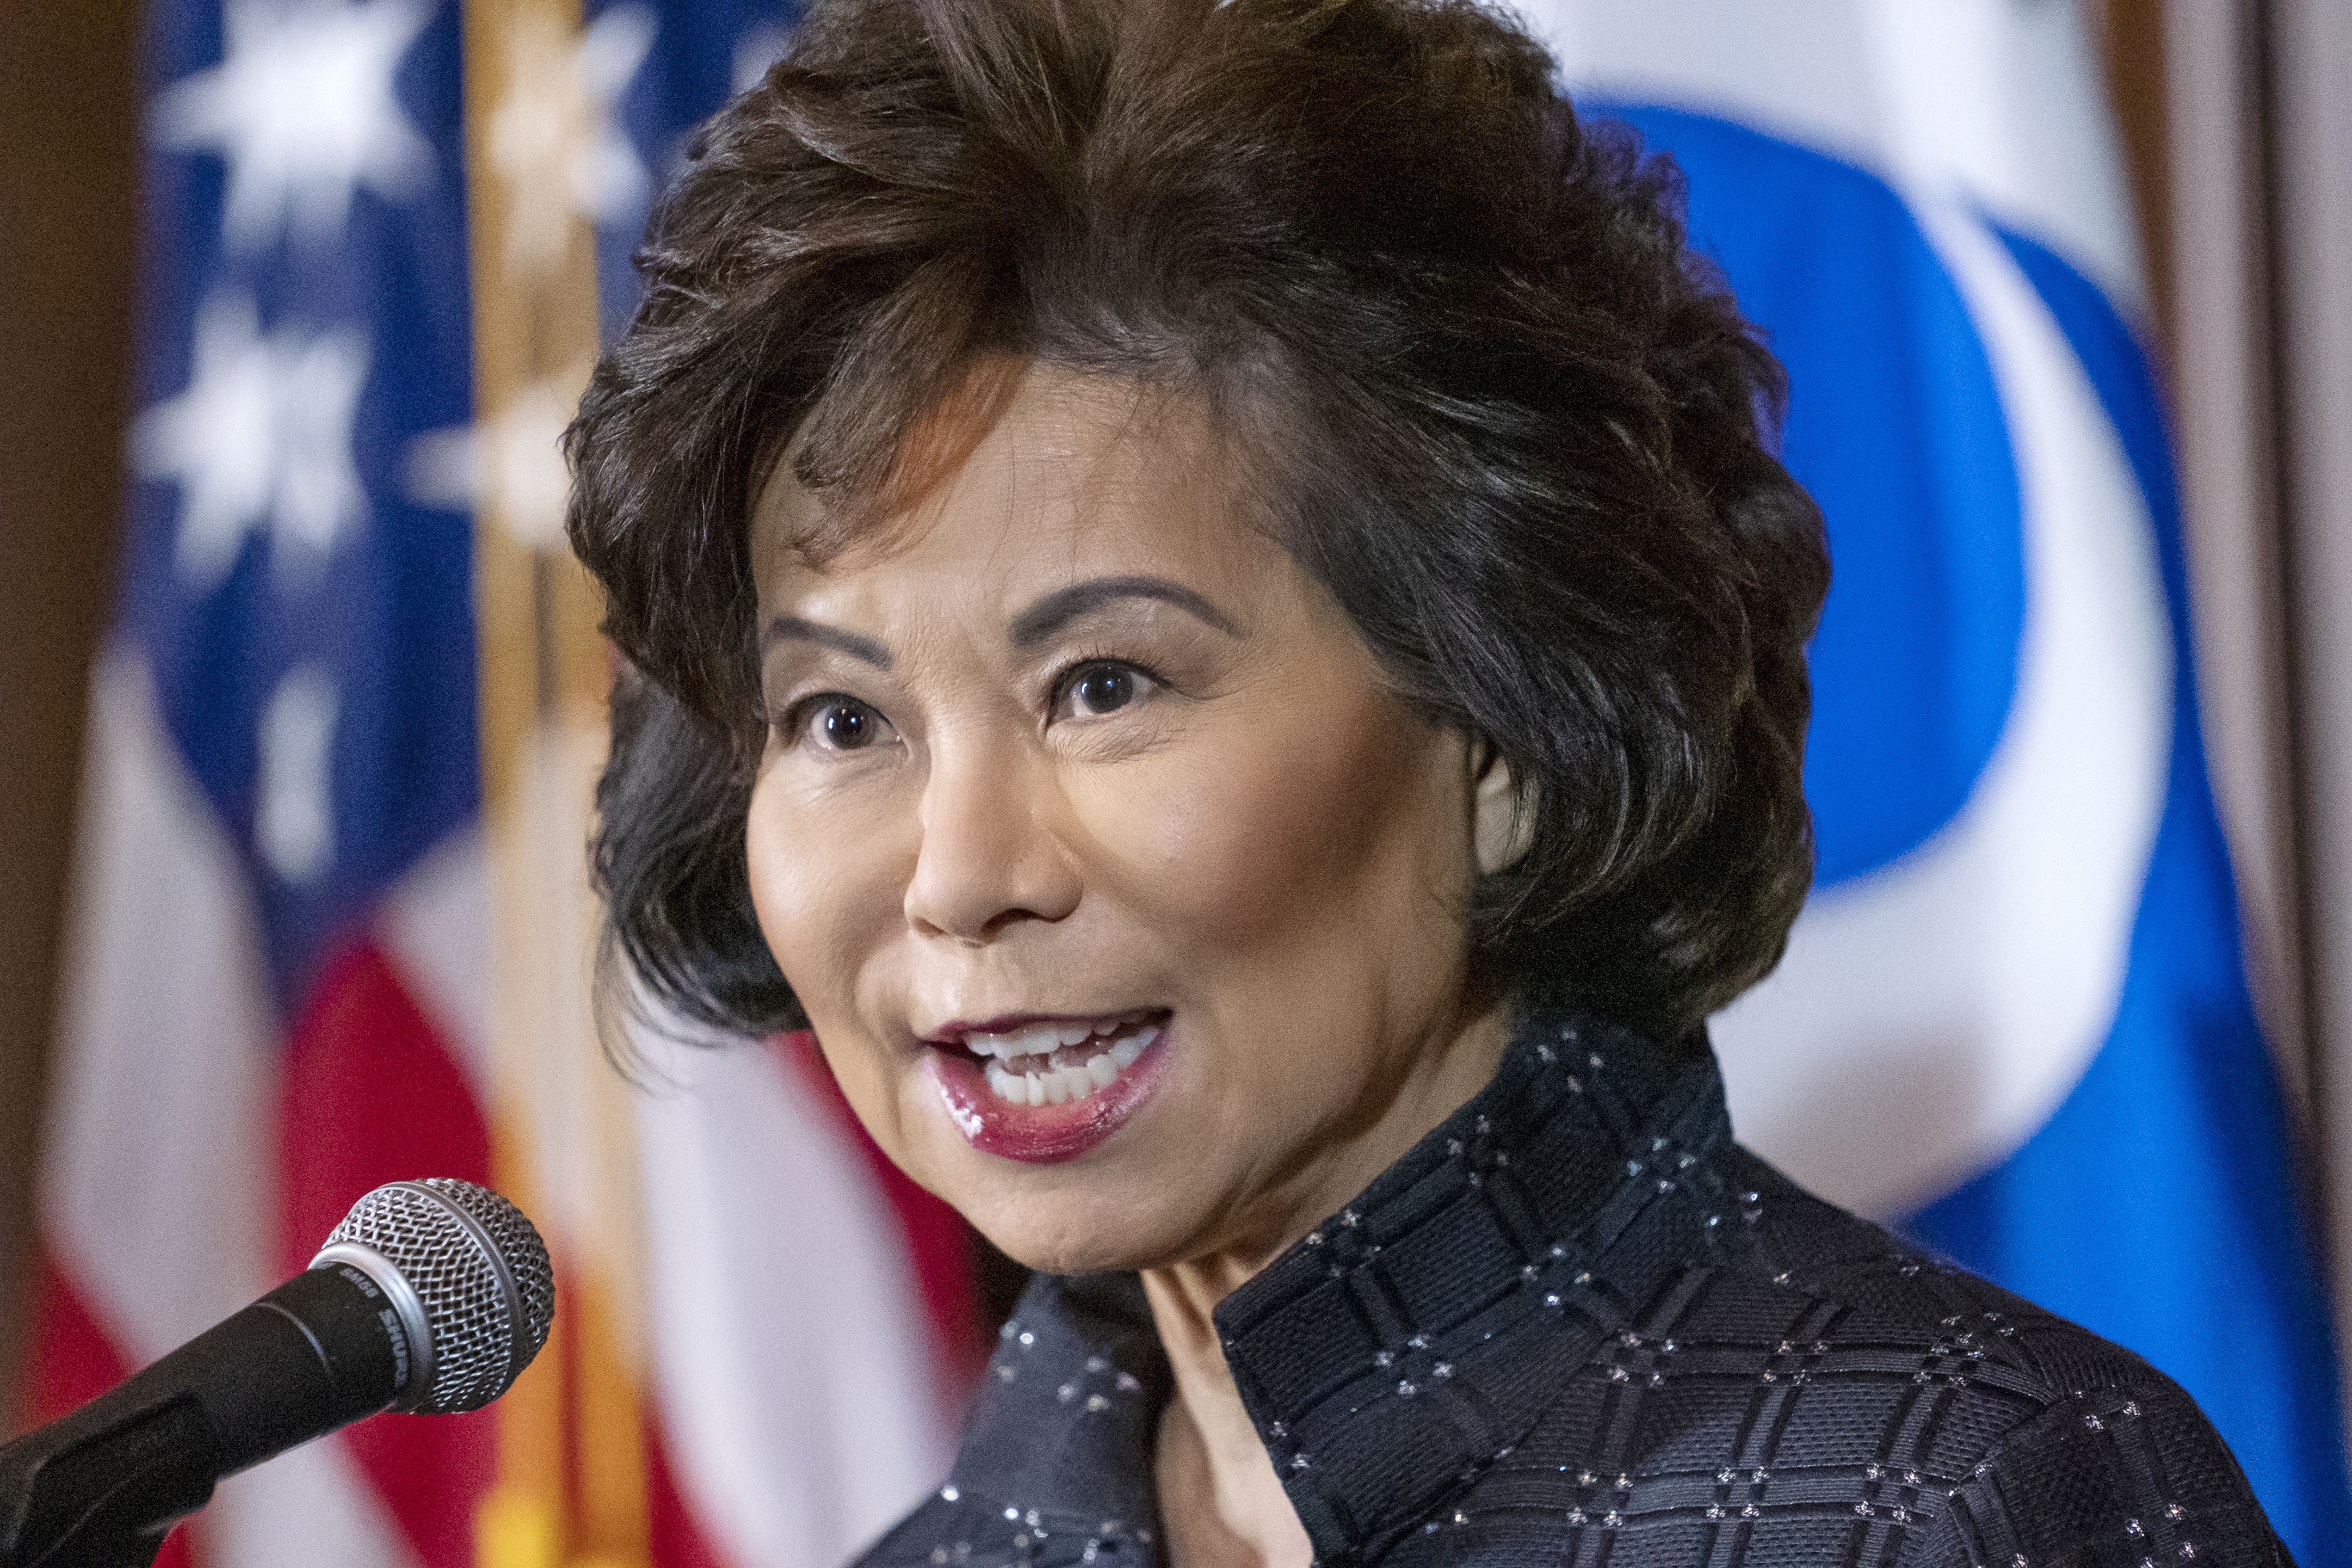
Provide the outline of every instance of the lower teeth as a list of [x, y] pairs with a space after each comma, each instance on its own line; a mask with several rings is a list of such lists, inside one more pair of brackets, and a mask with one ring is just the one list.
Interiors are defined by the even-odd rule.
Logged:
[[1087, 1058], [1083, 1065], [1054, 1066], [1048, 1058], [1043, 1071], [1013, 1072], [1000, 1061], [989, 1061], [985, 1075], [991, 1090], [999, 1098], [1013, 1103], [1034, 1105], [1056, 1104], [1085, 1098], [1108, 1086], [1157, 1038], [1158, 1026], [1147, 1026], [1135, 1034], [1114, 1042], [1108, 1049]]

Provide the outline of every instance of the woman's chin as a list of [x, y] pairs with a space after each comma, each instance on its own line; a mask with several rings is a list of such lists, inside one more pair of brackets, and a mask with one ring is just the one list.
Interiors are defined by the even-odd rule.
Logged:
[[[1023, 1217], [1006, 1226], [981, 1226], [982, 1232], [997, 1249], [1024, 1268], [1040, 1273], [1066, 1276], [1129, 1271], [1154, 1267], [1162, 1260], [1155, 1252], [1136, 1253], [1131, 1237], [1118, 1235], [1117, 1226], [1054, 1226]], [[1068, 1234], [1073, 1227], [1087, 1234]]]
[[1154, 1268], [1186, 1256], [1207, 1217], [1197, 1211], [1197, 1197], [1178, 1177], [1164, 1173], [1157, 1180], [1121, 1180], [1122, 1172], [1105, 1182], [1058, 1180], [1041, 1184], [1015, 1179], [971, 1182], [947, 1194], [953, 1205], [994, 1247], [1026, 1268], [1047, 1274], [1077, 1275]]

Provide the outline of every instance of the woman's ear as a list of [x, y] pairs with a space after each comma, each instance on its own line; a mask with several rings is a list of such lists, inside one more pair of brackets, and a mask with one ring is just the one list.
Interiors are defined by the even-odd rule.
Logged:
[[1535, 826], [1534, 802], [1519, 785], [1508, 763], [1491, 742], [1476, 737], [1470, 750], [1473, 776], [1473, 841], [1479, 874], [1488, 876], [1517, 863], [1530, 848]]

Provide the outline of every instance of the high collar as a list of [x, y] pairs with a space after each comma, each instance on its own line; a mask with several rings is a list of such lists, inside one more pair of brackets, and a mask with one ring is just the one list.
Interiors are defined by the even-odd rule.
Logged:
[[[1675, 1272], [1738, 1243], [1746, 1205], [1718, 1172], [1717, 1157], [1731, 1145], [1720, 1078], [1706, 1051], [1675, 1062], [1627, 1030], [1591, 1016], [1541, 1008], [1523, 1014], [1493, 1081], [1358, 1195], [1220, 1304], [1214, 1319], [1240, 1394], [1324, 1565], [1375, 1557], [1400, 1535], [1426, 1522], [1532, 1427], [1548, 1391], [1633, 1329], [1632, 1305], [1654, 1300]], [[1069, 1519], [1150, 1520], [1150, 1449], [1171, 1378], [1134, 1276], [1037, 1280], [1006, 1334], [956, 1471], [960, 1486]], [[1612, 1375], [1638, 1375], [1639, 1355], [1618, 1355]]]

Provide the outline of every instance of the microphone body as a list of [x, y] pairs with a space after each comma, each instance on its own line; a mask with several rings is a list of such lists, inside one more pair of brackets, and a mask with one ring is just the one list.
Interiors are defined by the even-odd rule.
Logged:
[[0, 1568], [147, 1568], [172, 1525], [208, 1501], [216, 1479], [387, 1408], [433, 1413], [475, 1409], [501, 1394], [545, 1342], [553, 1314], [551, 1270], [536, 1229], [502, 1197], [470, 1184], [437, 1178], [392, 1184], [362, 1198], [308, 1269], [79, 1409], [0, 1447]]

